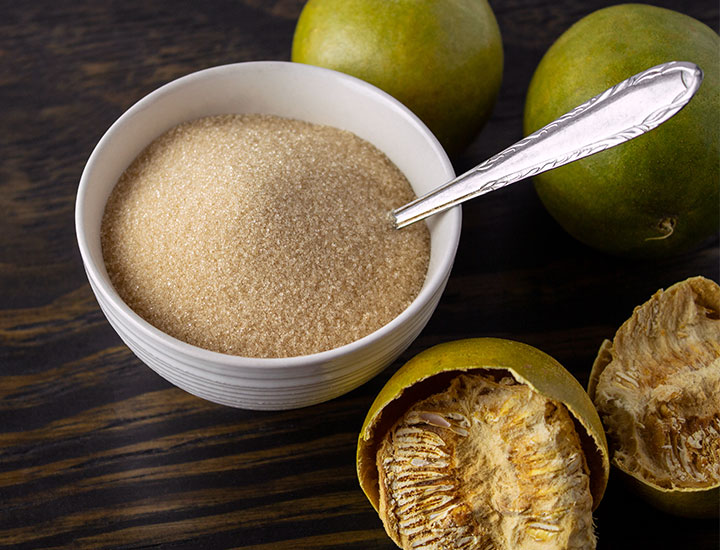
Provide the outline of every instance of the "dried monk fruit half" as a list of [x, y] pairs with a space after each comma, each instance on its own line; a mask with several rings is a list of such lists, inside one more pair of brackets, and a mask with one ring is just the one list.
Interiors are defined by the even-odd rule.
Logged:
[[358, 442], [357, 466], [360, 485], [379, 514], [388, 535], [400, 547], [407, 550], [439, 550], [446, 549], [481, 550], [595, 549], [592, 512], [597, 507], [606, 487], [609, 468], [607, 445], [601, 422], [587, 394], [573, 376], [551, 357], [528, 345], [504, 339], [478, 338], [439, 344], [417, 355], [395, 373], [378, 395], [365, 420]]
[[613, 464], [647, 501], [666, 512], [689, 517], [717, 517], [720, 506], [720, 288], [717, 283], [702, 277], [693, 277], [656, 293], [645, 303], [635, 309], [631, 317], [619, 328], [612, 342], [605, 340], [592, 369], [588, 391], [595, 403], [608, 434]]

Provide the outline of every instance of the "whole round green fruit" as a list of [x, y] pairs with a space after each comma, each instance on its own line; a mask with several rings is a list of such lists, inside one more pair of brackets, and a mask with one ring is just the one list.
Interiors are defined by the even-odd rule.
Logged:
[[490, 116], [502, 81], [503, 55], [501, 36], [495, 17], [486, 0], [310, 0], [305, 6], [297, 23], [292, 46], [292, 60], [337, 70], [365, 80], [390, 94], [410, 108], [430, 129], [450, 154], [457, 153], [469, 144]]
[[551, 46], [542, 59], [530, 83], [524, 112], [524, 132], [529, 134], [615, 84], [650, 67], [673, 60], [694, 62], [704, 71], [704, 79], [697, 94], [681, 112], [660, 127], [625, 144], [535, 177], [534, 182], [538, 195], [552, 216], [572, 235], [588, 245], [613, 254], [635, 257], [661, 257], [691, 250], [719, 229], [720, 195], [719, 145], [720, 125], [720, 39], [714, 31], [696, 19], [671, 10], [642, 4], [623, 4], [599, 10], [576, 22]]

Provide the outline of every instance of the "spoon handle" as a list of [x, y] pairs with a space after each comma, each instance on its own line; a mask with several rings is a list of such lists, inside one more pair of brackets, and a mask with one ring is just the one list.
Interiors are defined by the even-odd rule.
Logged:
[[591, 99], [520, 141], [463, 174], [423, 196], [391, 212], [398, 229], [450, 208], [470, 199], [623, 143], [655, 128], [679, 112], [691, 99], [704, 79], [701, 69], [693, 63], [673, 61], [650, 68], [623, 81]]

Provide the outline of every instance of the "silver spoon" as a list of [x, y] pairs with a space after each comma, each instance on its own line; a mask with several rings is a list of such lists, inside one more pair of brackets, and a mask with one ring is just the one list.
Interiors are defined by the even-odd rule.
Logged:
[[700, 68], [693, 63], [673, 61], [650, 68], [623, 81], [591, 99], [520, 141], [463, 174], [423, 196], [391, 212], [396, 228], [401, 228], [450, 208], [470, 199], [626, 142], [655, 128], [676, 114], [690, 101], [702, 82], [703, 74]]

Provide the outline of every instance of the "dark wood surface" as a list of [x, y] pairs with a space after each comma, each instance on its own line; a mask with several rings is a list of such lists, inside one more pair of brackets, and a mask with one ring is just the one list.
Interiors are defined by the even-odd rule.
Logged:
[[[693, 253], [652, 263], [618, 260], [584, 247], [565, 234], [542, 208], [530, 184], [519, 184], [466, 205], [459, 254], [445, 295], [426, 329], [401, 358], [375, 379], [341, 398], [305, 409], [285, 412], [253, 412], [222, 407], [188, 395], [157, 376], [128, 351], [103, 317], [87, 283], [75, 241], [73, 210], [78, 181], [87, 157], [110, 124], [135, 101], [171, 79], [212, 65], [251, 60], [287, 60], [301, 0], [228, 0], [208, 2], [69, 2], [0, 0], [0, 486], [0, 548], [90, 548], [393, 549], [393, 544], [355, 481], [355, 440], [368, 406], [387, 379], [407, 358], [436, 343], [471, 336], [500, 336], [525, 341], [553, 355], [585, 384], [598, 344], [657, 289], [696, 274], [718, 280], [719, 250], [717, 237]], [[544, 50], [573, 22], [609, 1], [510, 0], [493, 3], [504, 38], [506, 58], [505, 81], [491, 122], [469, 149], [454, 161], [458, 173], [521, 138], [521, 107], [530, 77]], [[647, 507], [613, 478], [596, 515], [599, 549], [718, 549], [718, 521], [674, 519]], [[718, 3], [714, 0], [662, 1], [656, 3], [689, 14], [718, 29]]]

